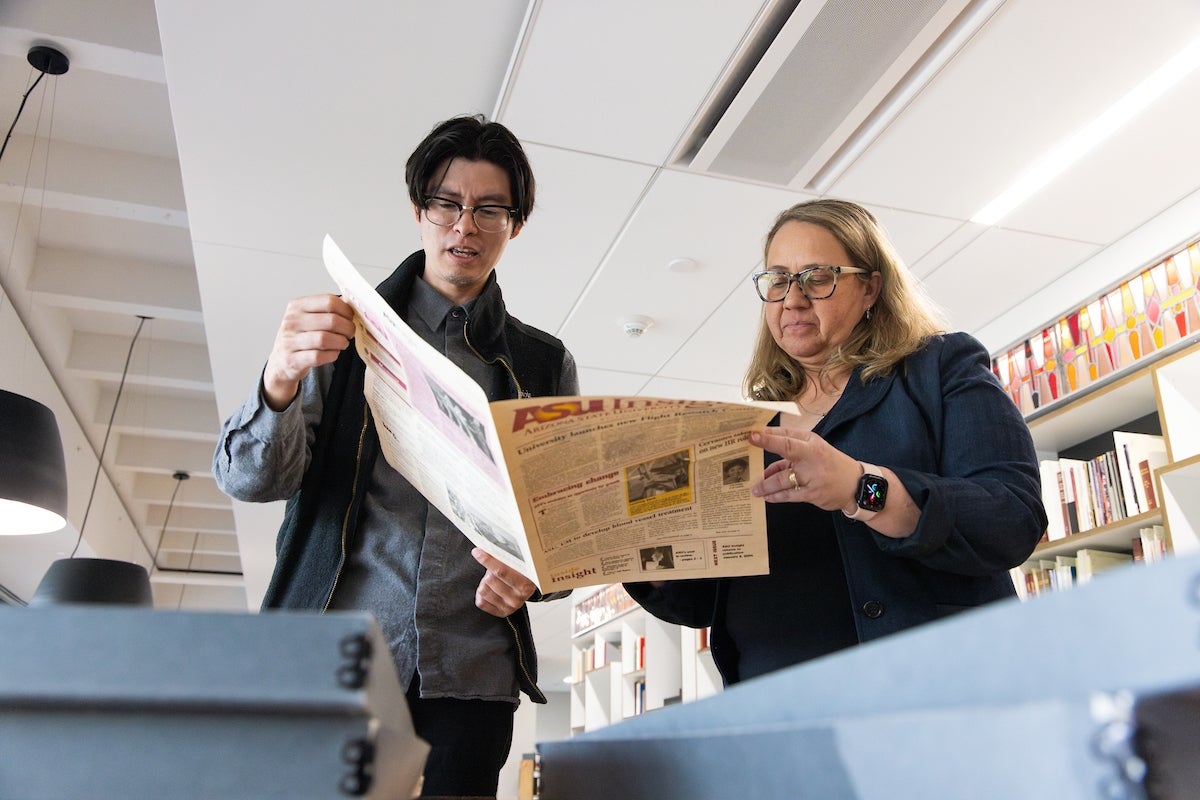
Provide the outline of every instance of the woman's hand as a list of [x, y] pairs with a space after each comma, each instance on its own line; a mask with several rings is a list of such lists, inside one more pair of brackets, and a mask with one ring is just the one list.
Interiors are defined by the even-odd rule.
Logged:
[[[769, 502], [806, 502], [828, 511], [854, 510], [859, 478], [863, 475], [861, 463], [833, 446], [811, 431], [772, 427], [750, 433], [751, 443], [782, 457], [767, 467], [762, 478], [751, 487], [752, 494]], [[915, 531], [920, 518], [920, 510], [903, 484], [891, 470], [880, 465], [880, 471], [889, 484], [886, 508], [865, 523], [878, 533], [893, 538], [906, 538]]]
[[477, 546], [472, 551], [472, 556], [487, 570], [476, 591], [475, 603], [478, 608], [496, 617], [505, 618], [517, 611], [536, 590], [536, 585], [526, 577], [489, 554]]
[[769, 502], [806, 502], [828, 511], [841, 510], [853, 505], [858, 479], [862, 472], [859, 462], [834, 447], [817, 435], [807, 430], [796, 430], [780, 427], [751, 432], [750, 442], [782, 457], [778, 460], [766, 468], [761, 479], [751, 486], [752, 494]]
[[295, 298], [288, 304], [263, 374], [263, 393], [266, 404], [274, 411], [281, 411], [289, 405], [299, 389], [299, 383], [314, 367], [333, 362], [349, 344], [355, 333], [354, 312], [351, 306], [335, 295], [324, 294]]

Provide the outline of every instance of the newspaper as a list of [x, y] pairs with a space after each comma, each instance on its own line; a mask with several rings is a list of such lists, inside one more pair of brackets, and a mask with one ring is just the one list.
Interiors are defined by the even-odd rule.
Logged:
[[480, 385], [409, 329], [327, 236], [323, 248], [325, 266], [356, 313], [356, 347], [366, 366], [365, 391], [386, 460], [478, 546], [531, 579], [544, 592], [625, 581], [680, 579], [765, 574], [769, 571], [764, 502], [751, 496], [748, 485], [763, 470], [763, 451], [748, 444], [748, 431], [766, 425], [781, 408], [776, 404], [747, 404], [620, 396], [541, 397], [489, 402]]

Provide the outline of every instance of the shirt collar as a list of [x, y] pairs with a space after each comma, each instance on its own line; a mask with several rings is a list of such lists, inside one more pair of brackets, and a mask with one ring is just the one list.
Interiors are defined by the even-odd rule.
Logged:
[[[456, 306], [425, 282], [422, 276], [413, 282], [413, 288], [410, 300], [410, 311], [420, 317], [428, 326], [432, 330], [437, 330], [441, 327], [447, 316]], [[473, 298], [462, 306], [469, 317], [477, 298]]]

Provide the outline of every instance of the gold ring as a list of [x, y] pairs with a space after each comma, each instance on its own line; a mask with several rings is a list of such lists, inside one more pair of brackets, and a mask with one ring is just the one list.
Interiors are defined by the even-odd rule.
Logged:
[[789, 471], [789, 478], [792, 490], [799, 490], [800, 488], [794, 469]]

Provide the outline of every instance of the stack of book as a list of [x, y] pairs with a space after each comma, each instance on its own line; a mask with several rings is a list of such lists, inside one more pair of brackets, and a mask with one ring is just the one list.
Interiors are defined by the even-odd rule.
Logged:
[[1089, 460], [1062, 457], [1041, 462], [1043, 501], [1049, 517], [1045, 540], [1053, 541], [1152, 511], [1158, 507], [1153, 471], [1167, 463], [1164, 439], [1160, 435], [1112, 431], [1113, 448]]
[[1024, 599], [1041, 594], [1063, 590], [1090, 582], [1097, 574], [1116, 567], [1132, 563], [1152, 563], [1164, 559], [1168, 552], [1163, 525], [1152, 525], [1141, 528], [1138, 535], [1131, 539], [1131, 553], [1106, 551], [1094, 548], [1082, 548], [1071, 555], [1058, 555], [1051, 558], [1034, 559], [1010, 571], [1011, 576], [1019, 596]]

